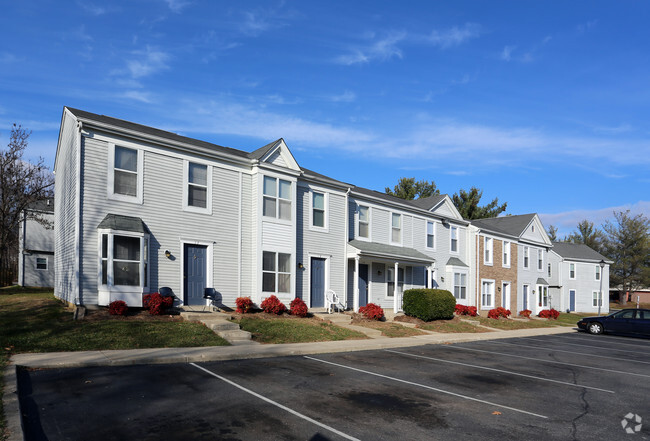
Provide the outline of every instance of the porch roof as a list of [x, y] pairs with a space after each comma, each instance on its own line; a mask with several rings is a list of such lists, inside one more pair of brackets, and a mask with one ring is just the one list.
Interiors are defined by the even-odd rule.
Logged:
[[358, 252], [361, 256], [374, 257], [394, 260], [415, 262], [423, 264], [431, 264], [435, 262], [435, 259], [424, 254], [412, 248], [396, 246], [357, 240], [350, 240], [347, 244]]
[[107, 214], [106, 216], [98, 226], [97, 229], [106, 229], [128, 231], [149, 234], [150, 233], [147, 227], [144, 223], [141, 218], [114, 214]]
[[549, 284], [545, 279], [540, 277], [540, 278], [537, 279], [536, 284], [541, 285], [549, 285]]

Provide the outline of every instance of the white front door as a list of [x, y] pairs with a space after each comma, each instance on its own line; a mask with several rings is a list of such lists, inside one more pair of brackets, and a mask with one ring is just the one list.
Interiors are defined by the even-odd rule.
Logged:
[[503, 282], [502, 287], [502, 306], [506, 309], [510, 309], [511, 301], [511, 286], [510, 282]]
[[536, 307], [535, 314], [538, 314], [541, 310], [548, 309], [548, 286], [544, 285], [537, 285], [536, 294]]

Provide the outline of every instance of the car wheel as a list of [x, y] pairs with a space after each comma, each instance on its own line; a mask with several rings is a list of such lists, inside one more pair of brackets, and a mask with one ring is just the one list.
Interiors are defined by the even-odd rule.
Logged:
[[595, 335], [604, 333], [603, 332], [603, 325], [597, 322], [590, 322], [588, 326], [588, 332]]

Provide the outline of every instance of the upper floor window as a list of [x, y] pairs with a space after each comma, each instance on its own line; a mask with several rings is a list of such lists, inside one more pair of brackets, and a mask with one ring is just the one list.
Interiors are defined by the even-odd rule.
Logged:
[[359, 237], [365, 238], [369, 238], [370, 228], [370, 208], [366, 206], [359, 206], [358, 231]]
[[401, 214], [392, 213], [391, 216], [392, 220], [391, 229], [391, 242], [396, 243], [401, 243], [402, 218]]
[[184, 161], [184, 175], [185, 189], [183, 197], [183, 206], [184, 210], [211, 213], [212, 185], [212, 167], [207, 165]]
[[484, 240], [484, 263], [487, 265], [491, 265], [493, 262], [493, 238], [485, 237]]
[[543, 271], [544, 267], [543, 262], [543, 250], [539, 249], [537, 250], [538, 266], [538, 270]]
[[598, 281], [600, 280], [601, 276], [601, 269], [599, 265], [596, 265], [595, 268], [595, 280]]
[[434, 248], [435, 246], [435, 226], [434, 222], [429, 222], [428, 220], [427, 225], [427, 240], [426, 244], [427, 248]]
[[312, 226], [316, 227], [325, 228], [326, 224], [325, 207], [325, 200], [326, 198], [324, 193], [312, 192]]
[[571, 279], [575, 279], [576, 277], [576, 267], [574, 263], [570, 263], [569, 266], [569, 278]]
[[263, 216], [277, 218], [290, 221], [292, 217], [291, 212], [292, 208], [291, 205], [292, 201], [291, 192], [291, 182], [273, 177], [264, 176], [263, 187]]
[[551, 277], [552, 275], [552, 267], [551, 263], [548, 263], [547, 267], [547, 271], [548, 277]]
[[503, 244], [503, 253], [502, 266], [505, 267], [509, 267], [510, 265], [511, 242], [504, 241]]
[[110, 198], [133, 202], [137, 202], [142, 203], [142, 152], [136, 149], [110, 144], [109, 154], [108, 193]]
[[450, 226], [450, 251], [453, 252], [458, 252], [458, 228], [454, 226]]
[[529, 247], [524, 246], [526, 247], [523, 248], [523, 267], [525, 268], [529, 268]]

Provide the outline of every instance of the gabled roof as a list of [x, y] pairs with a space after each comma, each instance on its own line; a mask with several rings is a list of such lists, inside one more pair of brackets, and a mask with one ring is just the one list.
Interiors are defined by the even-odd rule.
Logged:
[[54, 212], [54, 197], [41, 200], [33, 202], [27, 206], [27, 210], [33, 211], [48, 212]]
[[349, 245], [360, 251], [363, 254], [370, 256], [388, 258], [398, 260], [425, 262], [431, 263], [436, 260], [412, 248], [403, 247], [372, 242], [356, 240], [349, 240]]
[[414, 205], [425, 210], [429, 211], [440, 203], [447, 195], [443, 194], [439, 194], [424, 198], [420, 198], [415, 200], [409, 201]]
[[553, 251], [560, 256], [566, 259], [573, 260], [578, 260], [599, 262], [603, 260], [608, 263], [612, 262], [611, 260], [584, 244], [579, 244], [564, 242], [553, 242]]
[[482, 219], [472, 220], [471, 223], [482, 230], [497, 233], [518, 237], [520, 237], [537, 214], [532, 214], [516, 215]]
[[456, 257], [450, 257], [446, 264], [446, 265], [450, 266], [463, 267], [469, 267], [468, 265], [463, 262], [463, 261]]
[[274, 141], [248, 154], [248, 156], [252, 159], [260, 159], [265, 155], [271, 150], [276, 147], [279, 143], [283, 141], [282, 137], [279, 139]]

